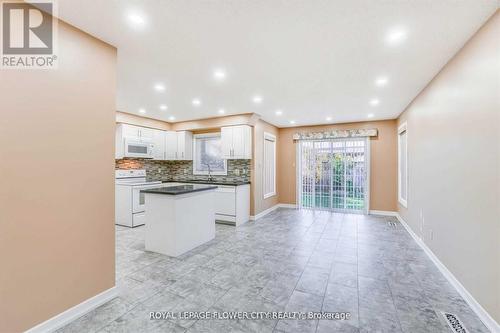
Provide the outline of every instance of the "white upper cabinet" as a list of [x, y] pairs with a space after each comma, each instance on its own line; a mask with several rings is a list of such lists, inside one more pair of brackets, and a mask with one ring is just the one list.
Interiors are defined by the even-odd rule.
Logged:
[[121, 132], [121, 137], [124, 138], [133, 138], [139, 140], [140, 138], [140, 127], [126, 124], [119, 124], [116, 130]]
[[155, 130], [148, 128], [140, 127], [140, 140], [144, 142], [153, 142], [154, 136], [154, 132]]
[[125, 124], [118, 124], [116, 130], [116, 149], [115, 158], [123, 158], [124, 156], [123, 150], [125, 141], [125, 139], [130, 139], [135, 141], [153, 143], [153, 159], [158, 160], [193, 160], [193, 136], [192, 132], [186, 131], [166, 131]]
[[177, 136], [177, 132], [173, 131], [167, 131], [165, 137], [165, 144], [166, 160], [176, 160], [177, 158], [177, 151], [178, 147]]
[[193, 159], [192, 155], [193, 137], [192, 133], [188, 131], [181, 131], [177, 132], [173, 131], [167, 131], [165, 137], [165, 144], [166, 160], [191, 160]]
[[[125, 141], [127, 140], [131, 141], [153, 143], [154, 135], [155, 130], [148, 128], [126, 124], [120, 124], [122, 123], [116, 125], [115, 142], [115, 158], [120, 159], [125, 157]], [[154, 153], [154, 147], [153, 150]]]
[[192, 155], [193, 147], [193, 135], [191, 132], [187, 131], [181, 131], [177, 132], [177, 159], [182, 160], [192, 160], [193, 158], [193, 153]]
[[154, 145], [153, 152], [153, 159], [156, 160], [164, 160], [166, 159], [165, 154], [165, 131], [159, 130], [152, 130], [152, 141]]
[[117, 135], [122, 141], [125, 137], [139, 141], [148, 142], [153, 142], [153, 134], [154, 130], [153, 129], [137, 126], [126, 124], [118, 124], [117, 129]]
[[237, 126], [230, 126], [221, 128], [221, 133], [222, 153], [224, 159], [252, 159], [252, 128], [247, 125], [239, 125]]
[[224, 159], [230, 159], [232, 158], [233, 138], [233, 127], [222, 127], [221, 130], [221, 138], [222, 154]]

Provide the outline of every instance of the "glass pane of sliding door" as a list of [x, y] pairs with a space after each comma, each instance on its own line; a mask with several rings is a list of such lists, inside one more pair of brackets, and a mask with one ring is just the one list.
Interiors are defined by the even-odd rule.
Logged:
[[342, 139], [322, 140], [300, 141], [298, 151], [298, 171], [299, 205], [304, 208], [325, 209], [346, 212], [366, 212], [368, 207], [367, 200], [367, 179], [368, 174], [367, 167], [367, 140], [363, 138], [357, 139]]

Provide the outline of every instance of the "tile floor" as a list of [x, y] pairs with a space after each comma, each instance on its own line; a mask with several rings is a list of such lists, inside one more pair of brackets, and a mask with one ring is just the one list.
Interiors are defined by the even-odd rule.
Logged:
[[[178, 258], [173, 258], [144, 251], [144, 227], [132, 229], [117, 227], [116, 238], [116, 260], [118, 297], [59, 330], [58, 332], [294, 332], [452, 332], [443, 321], [440, 311], [447, 311], [458, 315], [470, 332], [489, 332], [399, 223], [393, 218], [286, 209], [280, 209], [255, 222], [250, 222], [240, 227], [217, 225], [216, 239]], [[298, 311], [351, 312], [351, 318], [347, 320], [190, 320], [175, 319], [149, 320], [149, 311]], [[396, 222], [396, 226], [391, 226], [390, 221]]]

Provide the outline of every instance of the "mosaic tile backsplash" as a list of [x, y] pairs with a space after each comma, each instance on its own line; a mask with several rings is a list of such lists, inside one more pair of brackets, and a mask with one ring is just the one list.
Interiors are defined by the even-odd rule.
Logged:
[[[193, 175], [193, 161], [163, 161], [127, 158], [115, 160], [115, 169], [145, 169], [147, 173], [147, 177], [148, 181], [154, 180], [167, 181], [198, 180], [202, 180], [207, 179], [207, 175]], [[221, 175], [213, 175], [213, 178], [218, 181], [250, 181], [251, 169], [251, 160], [227, 160], [228, 174], [223, 176]]]

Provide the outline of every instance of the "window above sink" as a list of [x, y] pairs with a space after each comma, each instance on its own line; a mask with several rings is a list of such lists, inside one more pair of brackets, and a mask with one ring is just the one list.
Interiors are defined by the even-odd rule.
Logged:
[[193, 148], [194, 146], [193, 163], [193, 175], [208, 175], [210, 170], [210, 175], [227, 175], [227, 162], [223, 157], [222, 150], [221, 137], [220, 133], [209, 133], [205, 134], [200, 134], [194, 135], [194, 141]]

